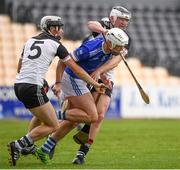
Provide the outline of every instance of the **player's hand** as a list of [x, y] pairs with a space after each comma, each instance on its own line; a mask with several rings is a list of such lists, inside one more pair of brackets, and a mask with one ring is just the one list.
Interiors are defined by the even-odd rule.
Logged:
[[124, 57], [127, 55], [128, 51], [124, 46], [120, 52], [120, 55]]
[[107, 89], [107, 86], [105, 84], [101, 83], [99, 83], [99, 87], [95, 87], [95, 90], [99, 93], [104, 94], [106, 89]]
[[89, 75], [96, 81], [98, 81], [98, 80], [100, 77], [100, 72], [97, 70], [96, 70]]
[[100, 77], [102, 81], [106, 86], [108, 89], [112, 90], [113, 86], [112, 88], [112, 84], [110, 80], [109, 80], [105, 74], [101, 74]]
[[56, 83], [52, 86], [52, 90], [54, 94], [58, 99], [61, 91], [61, 84], [60, 83]]

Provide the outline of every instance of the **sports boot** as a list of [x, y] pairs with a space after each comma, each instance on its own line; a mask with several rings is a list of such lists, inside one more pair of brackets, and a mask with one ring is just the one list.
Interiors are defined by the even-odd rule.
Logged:
[[21, 153], [22, 155], [35, 154], [36, 148], [36, 147], [33, 143], [32, 145], [22, 148]]
[[80, 151], [78, 151], [76, 155], [76, 156], [72, 162], [74, 164], [84, 164], [85, 162], [85, 153]]
[[15, 141], [11, 141], [13, 142], [8, 143], [7, 148], [8, 146], [9, 156], [9, 162], [11, 166], [16, 166], [16, 163], [20, 156], [20, 153], [18, 149], [15, 144]]
[[37, 148], [35, 152], [35, 156], [39, 159], [40, 159], [43, 164], [49, 164], [50, 161], [49, 154], [48, 154], [44, 152], [43, 152], [41, 148]]

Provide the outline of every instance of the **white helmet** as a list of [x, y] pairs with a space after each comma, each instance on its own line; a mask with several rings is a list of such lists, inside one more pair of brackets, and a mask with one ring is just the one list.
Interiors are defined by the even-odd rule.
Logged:
[[130, 20], [131, 18], [131, 12], [129, 11], [125, 8], [121, 6], [114, 6], [111, 11], [110, 14], [110, 16], [113, 16], [123, 18]]
[[120, 46], [124, 46], [128, 44], [129, 38], [127, 34], [121, 29], [117, 28], [113, 28], [109, 30], [106, 35], [106, 40], [107, 40], [111, 41], [112, 47], [110, 48], [114, 48], [116, 45]]
[[64, 25], [62, 20], [61, 17], [57, 16], [45, 16], [41, 19], [40, 23], [40, 27], [42, 31], [48, 31], [51, 26], [57, 26], [62, 27]]

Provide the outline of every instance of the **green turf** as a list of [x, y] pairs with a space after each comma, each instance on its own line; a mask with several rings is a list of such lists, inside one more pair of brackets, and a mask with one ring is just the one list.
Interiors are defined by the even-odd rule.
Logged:
[[[75, 131], [71, 133], [59, 143], [53, 160], [52, 161], [51, 165], [44, 165], [38, 160], [32, 156], [22, 157], [18, 161], [16, 168], [26, 168], [30, 169], [37, 168], [47, 168], [70, 169], [140, 169], [180, 169], [180, 120], [107, 120], [103, 124], [100, 132], [86, 159], [86, 164], [82, 166], [76, 165], [72, 165], [71, 162], [79, 146], [73, 142], [72, 137]], [[21, 137], [26, 131], [29, 122], [21, 121], [0, 121], [0, 168], [13, 168], [8, 165], [8, 153], [6, 149], [6, 144], [11, 140]], [[40, 145], [43, 141], [41, 141], [36, 144]]]

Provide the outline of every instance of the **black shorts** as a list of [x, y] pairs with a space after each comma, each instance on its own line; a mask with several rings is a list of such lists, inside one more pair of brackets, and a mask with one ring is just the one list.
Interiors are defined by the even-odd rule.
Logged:
[[24, 105], [25, 107], [29, 109], [32, 108], [43, 105], [44, 104], [48, 102], [49, 100], [45, 92], [43, 87], [38, 85], [26, 83], [15, 83], [14, 86], [14, 90], [17, 97]]
[[[112, 90], [111, 90], [107, 88], [105, 92], [105, 94], [111, 98], [113, 88], [114, 84], [111, 80], [112, 88]], [[94, 87], [91, 89], [90, 88], [91, 93], [96, 91]], [[101, 79], [100, 80], [99, 78], [98, 83], [103, 83]]]

